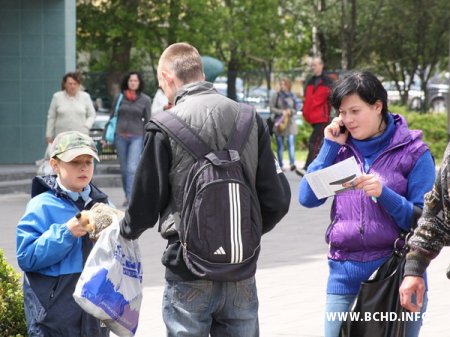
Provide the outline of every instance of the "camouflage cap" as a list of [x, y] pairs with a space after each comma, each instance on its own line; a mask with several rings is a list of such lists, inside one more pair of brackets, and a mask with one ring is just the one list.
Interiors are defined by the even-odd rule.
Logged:
[[88, 136], [77, 131], [68, 131], [60, 133], [56, 136], [52, 144], [51, 158], [56, 157], [65, 162], [69, 162], [78, 156], [86, 154], [91, 156], [100, 162], [98, 155], [97, 149], [93, 140]]

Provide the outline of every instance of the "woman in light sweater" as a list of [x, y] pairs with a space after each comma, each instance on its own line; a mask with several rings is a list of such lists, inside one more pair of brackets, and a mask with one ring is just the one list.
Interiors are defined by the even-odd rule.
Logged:
[[69, 131], [77, 131], [87, 135], [95, 120], [96, 113], [93, 103], [89, 94], [80, 90], [81, 78], [79, 74], [74, 72], [70, 72], [64, 75], [61, 85], [61, 91], [56, 92], [53, 96], [48, 113], [46, 132], [46, 141], [50, 144], [58, 133]]

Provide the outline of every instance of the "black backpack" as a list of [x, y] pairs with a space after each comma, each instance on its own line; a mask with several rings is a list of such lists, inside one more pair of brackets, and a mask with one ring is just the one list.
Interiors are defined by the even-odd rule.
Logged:
[[224, 149], [214, 151], [181, 119], [168, 111], [156, 115], [151, 120], [156, 124], [196, 159], [187, 176], [182, 205], [180, 222], [178, 231], [183, 251], [183, 258], [189, 270], [199, 278], [220, 281], [236, 281], [248, 278], [255, 274], [262, 232], [262, 217], [255, 187], [247, 179], [240, 156], [253, 124], [255, 112], [249, 105], [240, 104], [240, 111], [230, 139]]

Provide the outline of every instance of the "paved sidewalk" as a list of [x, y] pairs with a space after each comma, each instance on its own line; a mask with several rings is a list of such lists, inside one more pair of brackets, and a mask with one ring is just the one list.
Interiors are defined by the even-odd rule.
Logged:
[[[323, 329], [324, 291], [327, 273], [324, 255], [313, 256], [312, 261], [306, 264], [259, 270], [257, 274], [258, 291], [260, 303], [260, 323], [261, 337], [316, 337], [323, 336]], [[450, 310], [449, 296], [448, 292], [450, 281], [445, 276], [445, 272], [450, 256], [450, 249], [446, 248], [430, 267], [429, 272], [430, 291], [429, 292], [428, 319], [422, 328], [421, 337], [439, 337], [450, 336], [448, 325]], [[161, 315], [161, 309], [163, 286], [145, 287], [139, 328], [136, 337], [165, 337], [165, 330]]]
[[[293, 173], [288, 172], [287, 175], [291, 183], [292, 195], [291, 209], [289, 213], [273, 231], [263, 237], [262, 251], [256, 276], [260, 306], [259, 315], [261, 337], [323, 337], [323, 326], [326, 282], [327, 276], [326, 246], [322, 239], [329, 220], [329, 203], [314, 209], [307, 209], [297, 204], [298, 177]], [[447, 321], [450, 317], [450, 296], [448, 291], [450, 282], [445, 275], [447, 266], [450, 261], [450, 248], [445, 248], [429, 267], [428, 276], [429, 290], [428, 319], [422, 328], [421, 337], [439, 337], [450, 336]], [[139, 327], [135, 337], [165, 337], [165, 329], [161, 315], [161, 308], [163, 289], [163, 282], [159, 284], [145, 287]], [[144, 270], [144, 278], [156, 267], [147, 265]]]
[[[316, 337], [323, 336], [323, 316], [327, 272], [326, 252], [327, 248], [323, 238], [329, 219], [329, 202], [319, 208], [307, 209], [297, 203], [298, 176], [291, 172], [286, 172], [291, 184], [292, 196], [290, 212], [275, 229], [263, 237], [261, 254], [258, 265], [257, 280], [260, 308], [259, 312], [261, 337]], [[164, 270], [159, 260], [164, 248], [165, 242], [158, 234], [155, 227], [146, 231], [139, 240], [143, 257], [144, 275], [144, 297], [141, 310], [139, 327], [135, 337], [165, 337], [165, 330], [161, 315]], [[444, 274], [450, 259], [450, 247], [444, 249], [438, 257], [432, 262], [428, 272], [429, 293], [428, 318], [422, 329], [421, 337], [449, 337], [448, 320], [450, 316], [450, 282]], [[15, 225], [25, 209], [25, 205], [29, 198], [28, 194], [15, 194], [13, 195], [0, 195], [0, 226], [2, 233], [0, 237], [0, 245], [4, 250], [8, 261], [19, 271], [15, 257]], [[123, 192], [121, 188], [101, 186], [116, 205], [121, 205], [123, 200]]]

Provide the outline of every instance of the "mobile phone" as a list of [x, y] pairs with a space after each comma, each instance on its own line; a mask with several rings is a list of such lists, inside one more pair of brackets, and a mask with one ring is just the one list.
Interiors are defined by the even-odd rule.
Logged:
[[339, 128], [339, 130], [341, 134], [346, 132], [347, 129], [346, 129], [345, 125], [340, 125]]

